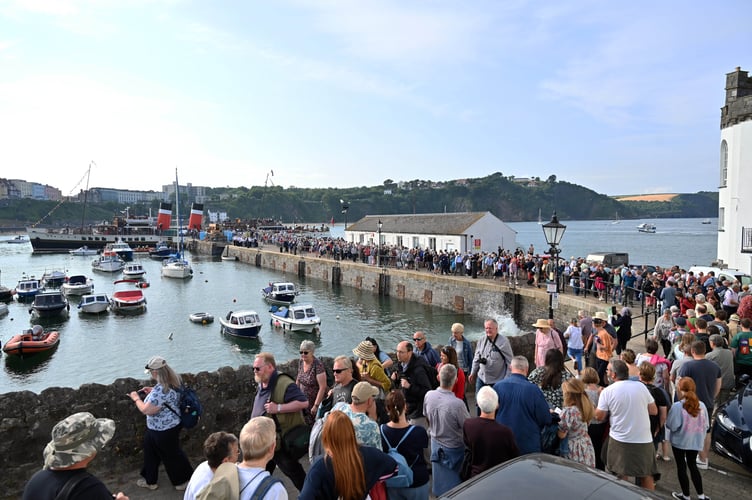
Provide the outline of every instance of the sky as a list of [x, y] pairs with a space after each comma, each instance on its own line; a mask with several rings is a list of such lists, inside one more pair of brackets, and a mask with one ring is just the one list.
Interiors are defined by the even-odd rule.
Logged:
[[611, 2], [596, 0], [337, 0], [0, 0], [0, 176], [49, 184], [70, 195], [85, 187], [87, 169], [91, 166], [90, 186], [153, 191], [173, 182], [177, 167], [180, 183], [209, 186], [358, 187], [418, 179], [438, 181], [486, 176], [496, 172], [515, 177], [555, 177], [610, 195], [717, 190], [719, 176], [720, 110], [725, 101], [725, 75], [738, 67], [752, 72], [752, 1], [728, 0], [715, 5], [700, 0]]

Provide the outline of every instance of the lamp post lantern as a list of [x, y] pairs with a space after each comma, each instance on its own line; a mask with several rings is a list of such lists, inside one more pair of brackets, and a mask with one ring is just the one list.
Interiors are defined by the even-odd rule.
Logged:
[[554, 278], [555, 286], [554, 291], [549, 290], [549, 319], [553, 319], [553, 302], [555, 292], [558, 300], [559, 286], [559, 278], [558, 274], [559, 264], [559, 254], [560, 250], [559, 246], [567, 226], [560, 223], [555, 211], [554, 211], [550, 222], [546, 223], [542, 227], [547, 244], [550, 245], [549, 253], [553, 261], [554, 271]]
[[377, 257], [377, 267], [380, 267], [381, 263], [381, 240], [382, 222], [379, 218], [378, 223], [378, 236]]

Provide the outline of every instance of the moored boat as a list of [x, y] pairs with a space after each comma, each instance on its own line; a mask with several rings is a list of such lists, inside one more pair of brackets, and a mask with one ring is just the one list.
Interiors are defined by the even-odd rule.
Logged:
[[288, 282], [273, 282], [261, 290], [262, 297], [270, 304], [281, 305], [289, 305], [294, 301], [299, 292], [296, 289], [295, 284]]
[[286, 307], [273, 306], [270, 310], [271, 314], [271, 322], [272, 326], [282, 328], [283, 330], [300, 331], [311, 333], [320, 326], [321, 320], [311, 304], [293, 304]]
[[79, 312], [94, 314], [98, 314], [106, 311], [110, 305], [110, 299], [106, 293], [98, 293], [96, 294], [91, 294], [83, 295], [79, 304], [78, 305]]
[[230, 311], [224, 318], [220, 317], [219, 319], [221, 326], [220, 331], [228, 335], [243, 338], [248, 338], [253, 339], [257, 338], [262, 327], [262, 323], [257, 312], [252, 310], [242, 310], [238, 311]]
[[42, 318], [49, 318], [63, 315], [67, 315], [70, 308], [68, 300], [60, 290], [48, 290], [40, 292], [36, 295], [30, 308], [31, 317]]
[[15, 335], [8, 340], [3, 347], [3, 351], [10, 355], [25, 355], [34, 354], [51, 350], [58, 346], [59, 340], [59, 333], [55, 331], [45, 333], [40, 325], [35, 325], [33, 329], [26, 330], [20, 334]]
[[43, 274], [41, 280], [41, 284], [42, 288], [48, 289], [53, 288], [60, 288], [68, 279], [66, 271], [56, 270], [46, 270]]
[[142, 283], [138, 280], [127, 279], [113, 282], [116, 288], [112, 295], [111, 302], [111, 308], [114, 312], [124, 314], [137, 314], [145, 311], [147, 302], [145, 297], [139, 284]]
[[75, 256], [87, 256], [96, 255], [99, 251], [88, 247], [87, 245], [84, 245], [74, 250], [69, 250], [69, 254]]
[[109, 251], [104, 251], [99, 257], [99, 258], [92, 261], [92, 269], [97, 271], [108, 272], [119, 272], [125, 267], [125, 263], [116, 253]]
[[132, 278], [138, 278], [143, 277], [146, 271], [142, 264], [137, 262], [127, 262], [122, 272], [125, 277]]
[[149, 255], [152, 259], [161, 260], [168, 257], [173, 253], [173, 249], [164, 241], [161, 241], [156, 244], [156, 246], [148, 251]]
[[17, 235], [11, 239], [6, 241], [6, 243], [11, 244], [24, 244], [29, 243], [29, 238], [25, 235]]
[[84, 275], [72, 275], [61, 287], [62, 292], [67, 296], [80, 296], [90, 294], [93, 288], [93, 281]]
[[42, 288], [40, 280], [36, 279], [32, 278], [23, 278], [17, 282], [15, 293], [19, 301], [23, 301], [32, 299], [37, 294], [41, 291]]
[[211, 313], [203, 312], [196, 312], [198, 313], [193, 313], [189, 315], [189, 320], [194, 323], [202, 324], [206, 324], [214, 322], [214, 317]]
[[111, 251], [118, 255], [123, 261], [128, 262], [133, 261], [133, 250], [130, 245], [121, 238], [114, 242], [106, 245], [105, 251]]

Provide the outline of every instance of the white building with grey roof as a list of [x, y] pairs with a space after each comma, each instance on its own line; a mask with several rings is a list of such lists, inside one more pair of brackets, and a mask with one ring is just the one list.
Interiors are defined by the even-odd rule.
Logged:
[[345, 230], [345, 239], [353, 244], [378, 245], [380, 233], [382, 245], [410, 248], [429, 248], [436, 251], [485, 252], [495, 252], [500, 247], [506, 250], [514, 250], [518, 245], [516, 241], [516, 231], [490, 212], [464, 212], [458, 213], [375, 215], [368, 215], [348, 226]]

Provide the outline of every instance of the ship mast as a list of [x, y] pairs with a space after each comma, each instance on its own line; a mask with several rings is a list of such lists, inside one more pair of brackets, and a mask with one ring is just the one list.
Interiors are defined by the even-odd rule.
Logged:
[[82, 235], [84, 232], [85, 219], [86, 213], [87, 203], [89, 184], [90, 173], [92, 164], [96, 163], [92, 160], [88, 168], [87, 174], [87, 178], [86, 187], [84, 193], [84, 200], [82, 217], [81, 230]]

